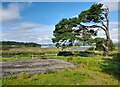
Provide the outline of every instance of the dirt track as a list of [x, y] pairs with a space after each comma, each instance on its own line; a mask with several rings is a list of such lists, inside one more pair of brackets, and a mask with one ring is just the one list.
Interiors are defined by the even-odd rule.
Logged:
[[21, 73], [22, 72], [28, 72], [26, 73], [31, 75], [32, 74], [45, 73], [49, 70], [59, 70], [69, 68], [71, 68], [76, 67], [71, 63], [56, 59], [38, 59], [40, 60], [36, 59], [38, 60], [31, 60], [17, 61], [4, 61], [0, 62], [1, 64], [2, 62], [2, 76], [6, 76], [12, 73], [12, 74], [17, 75]]

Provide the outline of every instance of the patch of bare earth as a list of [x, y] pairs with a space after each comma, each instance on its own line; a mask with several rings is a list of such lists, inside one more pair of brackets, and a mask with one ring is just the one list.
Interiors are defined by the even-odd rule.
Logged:
[[49, 70], [60, 70], [64, 69], [73, 68], [75, 67], [74, 64], [60, 60], [56, 59], [38, 59], [36, 60], [31, 60], [17, 61], [4, 61], [0, 62], [2, 63], [2, 76], [6, 76], [10, 74], [18, 75], [22, 72], [25, 72], [30, 75], [33, 74], [45, 73]]

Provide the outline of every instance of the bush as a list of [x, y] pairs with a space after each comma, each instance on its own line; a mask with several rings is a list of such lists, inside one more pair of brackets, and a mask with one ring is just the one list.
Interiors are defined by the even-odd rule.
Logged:
[[25, 79], [29, 78], [29, 76], [26, 72], [22, 72], [21, 74], [20, 72], [19, 78], [21, 79]]
[[61, 51], [56, 55], [61, 56], [72, 56], [75, 55], [71, 52], [63, 51], [64, 52]]
[[118, 54], [112, 58], [117, 62], [120, 63], [120, 53], [116, 53]]
[[80, 52], [75, 55], [78, 56], [82, 56], [86, 57], [91, 56], [95, 56], [95, 52], [87, 51], [80, 51]]
[[48, 69], [46, 73], [48, 74], [57, 73], [57, 71], [49, 69]]
[[89, 50], [87, 51], [92, 51], [96, 48], [93, 47], [91, 47], [87, 49]]
[[70, 58], [67, 58], [68, 63], [69, 62], [73, 60], [73, 57], [68, 57]]
[[115, 50], [115, 46], [112, 41], [111, 39], [109, 49], [111, 51]]
[[[102, 45], [105, 41], [105, 39], [103, 38], [95, 38], [96, 45], [96, 49], [94, 50], [98, 50], [102, 51], [103, 49], [103, 45]], [[112, 41], [111, 39], [109, 45], [109, 50], [111, 51], [115, 50], [115, 46]]]

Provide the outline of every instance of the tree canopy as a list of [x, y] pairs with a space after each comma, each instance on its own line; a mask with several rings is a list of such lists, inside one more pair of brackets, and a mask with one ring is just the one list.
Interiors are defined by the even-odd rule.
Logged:
[[74, 41], [76, 40], [85, 41], [89, 41], [91, 38], [91, 36], [97, 36], [98, 31], [102, 29], [103, 30], [105, 31], [106, 36], [106, 40], [103, 45], [104, 49], [105, 55], [108, 55], [110, 36], [109, 33], [109, 21], [108, 17], [109, 11], [108, 7], [104, 8], [103, 9], [103, 4], [99, 3], [100, 4], [93, 4], [88, 10], [82, 11], [79, 15], [78, 13], [78, 17], [70, 18], [63, 18], [59, 23], [55, 25], [55, 30], [53, 31], [53, 35], [56, 37], [52, 39], [53, 43], [56, 43], [56, 46], [69, 45], [73, 45]]

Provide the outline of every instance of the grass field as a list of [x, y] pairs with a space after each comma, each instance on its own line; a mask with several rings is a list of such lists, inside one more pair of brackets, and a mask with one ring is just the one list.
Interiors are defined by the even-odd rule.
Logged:
[[[76, 68], [72, 69], [68, 69], [56, 71], [49, 71], [48, 73], [44, 74], [37, 74], [29, 76], [28, 74], [24, 72], [20, 74], [20, 75], [16, 77], [12, 75], [5, 77], [1, 79], [3, 85], [120, 85], [119, 78], [120, 80], [120, 68], [119, 70], [120, 63], [113, 59], [117, 58], [116, 57], [117, 51], [110, 52], [110, 56], [106, 57], [105, 57], [98, 55], [90, 57], [74, 56], [47, 56], [48, 60], [49, 58], [53, 58], [58, 59], [70, 62], [76, 65]], [[1, 60], [9, 61], [24, 60], [31, 60], [31, 57], [27, 57], [25, 58], [1, 58]], [[100, 54], [103, 52], [97, 52], [99, 51], [95, 52]], [[50, 50], [49, 48], [49, 50], [47, 49], [49, 52]], [[56, 52], [56, 49], [55, 50]]]

